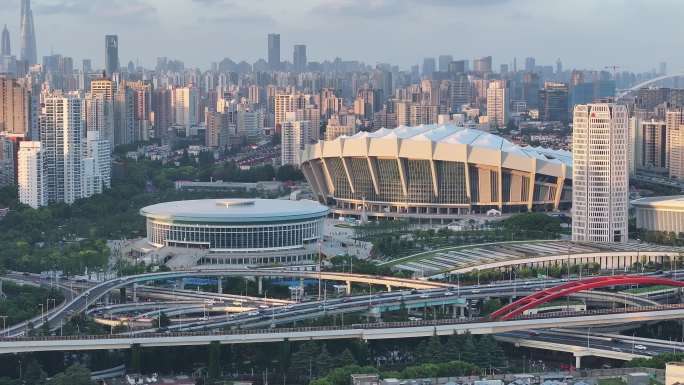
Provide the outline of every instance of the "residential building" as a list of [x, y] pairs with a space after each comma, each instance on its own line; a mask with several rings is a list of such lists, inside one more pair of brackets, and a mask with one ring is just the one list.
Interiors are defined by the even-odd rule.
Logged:
[[310, 136], [311, 125], [309, 121], [290, 120], [282, 123], [281, 140], [282, 165], [293, 165], [298, 167], [300, 163], [300, 159], [301, 151], [309, 144], [311, 135]]
[[48, 197], [46, 187], [44, 171], [43, 151], [40, 141], [25, 141], [20, 143], [20, 148], [17, 155], [18, 161], [18, 193], [20, 202], [34, 208], [48, 205]]
[[496, 128], [504, 128], [508, 122], [509, 116], [509, 97], [506, 82], [502, 80], [497, 80], [489, 83], [487, 90], [487, 115], [490, 126]]
[[28, 135], [31, 122], [30, 107], [31, 99], [29, 89], [17, 80], [8, 76], [0, 76], [0, 131], [4, 131], [16, 134], [21, 134]]

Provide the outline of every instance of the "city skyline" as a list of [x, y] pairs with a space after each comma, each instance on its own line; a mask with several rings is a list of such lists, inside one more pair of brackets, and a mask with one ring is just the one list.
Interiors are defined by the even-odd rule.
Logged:
[[[267, 59], [265, 38], [266, 33], [279, 33], [281, 37], [281, 61], [291, 61], [294, 44], [307, 44], [309, 61], [332, 60], [337, 57], [374, 64], [384, 62], [396, 64], [405, 69], [412, 65], [422, 63], [422, 58], [451, 55], [456, 59], [468, 59], [488, 55], [494, 55], [494, 68], [511, 63], [516, 56], [520, 68], [526, 56], [536, 57], [538, 64], [553, 64], [560, 56], [566, 68], [602, 69], [606, 66], [619, 65], [621, 71], [644, 72], [657, 68], [659, 61], [667, 62], [671, 73], [684, 67], [684, 55], [678, 53], [676, 41], [662, 36], [676, 36], [678, 17], [684, 10], [684, 4], [668, 0], [654, 2], [630, 1], [610, 0], [599, 4], [586, 0], [579, 5], [535, 0], [442, 1], [394, 0], [301, 0], [296, 8], [270, 0], [253, 2], [222, 0], [119, 0], [114, 2], [75, 0], [33, 0], [33, 9], [39, 59], [53, 52], [81, 59], [92, 59], [96, 68], [104, 68], [101, 38], [107, 34], [119, 35], [121, 45], [120, 58], [123, 66], [130, 60], [152, 68], [158, 55], [184, 60], [188, 66], [204, 68], [225, 58], [252, 63], [259, 59]], [[20, 0], [6, 0], [9, 6], [0, 9], [0, 23], [7, 24], [14, 47], [19, 47]], [[646, 28], [629, 28], [637, 20], [660, 20]], [[650, 55], [634, 55], [633, 50], [647, 44]], [[591, 56], [586, 55], [585, 46], [589, 42], [595, 46]], [[214, 36], [227, 36], [224, 44], [212, 42]], [[73, 37], [81, 32], [85, 38], [73, 45]], [[603, 17], [608, 8], [612, 12], [610, 20]], [[239, 30], [239, 39], [230, 39]], [[206, 38], [207, 44], [196, 44]]]

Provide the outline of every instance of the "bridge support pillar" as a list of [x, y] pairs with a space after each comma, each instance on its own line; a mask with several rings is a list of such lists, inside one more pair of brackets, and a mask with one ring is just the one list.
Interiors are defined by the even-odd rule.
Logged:
[[262, 277], [258, 277], [257, 279], [258, 285], [258, 294], [261, 295], [263, 294], [263, 279]]
[[137, 293], [137, 284], [135, 283], [133, 283], [133, 286], [132, 299], [134, 303], [138, 302]]
[[581, 367], [581, 357], [583, 356], [575, 354], [575, 365], [576, 369], [580, 369]]
[[223, 277], [218, 277], [217, 280], [217, 293], [219, 294], [223, 294], [223, 290], [222, 283]]
[[351, 281], [346, 281], [346, 294], [349, 295], [351, 294]]
[[184, 284], [184, 280], [182, 278], [178, 278], [176, 281], [176, 288], [179, 290], [184, 290], [185, 288]]
[[388, 292], [392, 292], [392, 288], [391, 285], [387, 284], [389, 285], [386, 285], [387, 291]]

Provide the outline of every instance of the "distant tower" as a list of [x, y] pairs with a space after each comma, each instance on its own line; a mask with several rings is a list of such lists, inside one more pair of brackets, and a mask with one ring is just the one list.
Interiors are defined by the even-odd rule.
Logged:
[[118, 35], [105, 35], [105, 67], [106, 75], [110, 77], [115, 73], [118, 73], [120, 70], [118, 50]]
[[293, 59], [293, 64], [296, 72], [302, 72], [306, 71], [307, 63], [307, 58], [306, 45], [300, 44], [294, 46]]
[[276, 70], [280, 68], [280, 62], [281, 58], [280, 53], [280, 34], [270, 33], [272, 34], [268, 34], [268, 65], [271, 70]]
[[21, 52], [20, 57], [30, 65], [37, 64], [37, 51], [33, 17], [30, 0], [22, 0], [21, 3], [20, 37], [21, 41]]
[[5, 25], [3, 29], [0, 44], [0, 56], [11, 56], [11, 54], [10, 35], [6, 25]]
[[583, 242], [626, 242], [628, 238], [629, 181], [628, 176], [628, 109], [623, 105], [604, 103], [595, 104], [579, 105], [574, 107], [573, 130], [573, 171], [572, 240]]

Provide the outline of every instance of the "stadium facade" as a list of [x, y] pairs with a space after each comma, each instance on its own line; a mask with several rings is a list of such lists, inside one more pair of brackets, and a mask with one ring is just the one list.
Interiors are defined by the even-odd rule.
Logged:
[[180, 267], [196, 265], [228, 265], [251, 266], [308, 264], [318, 261], [318, 243], [323, 234], [323, 222], [329, 211], [327, 207], [311, 200], [300, 201], [260, 199], [205, 199], [161, 203], [142, 208], [140, 212], [147, 220], [147, 243], [157, 249], [166, 249], [168, 254], [185, 261]]
[[487, 212], [493, 209], [503, 212], [551, 211], [569, 209], [572, 199], [572, 155], [567, 151], [516, 145], [501, 137], [483, 131], [450, 125], [424, 125], [357, 133], [352, 136], [343, 136], [330, 141], [321, 141], [306, 147], [301, 156], [301, 168], [318, 199], [330, 206], [334, 216], [404, 218], [422, 222], [448, 222], [461, 215]]

